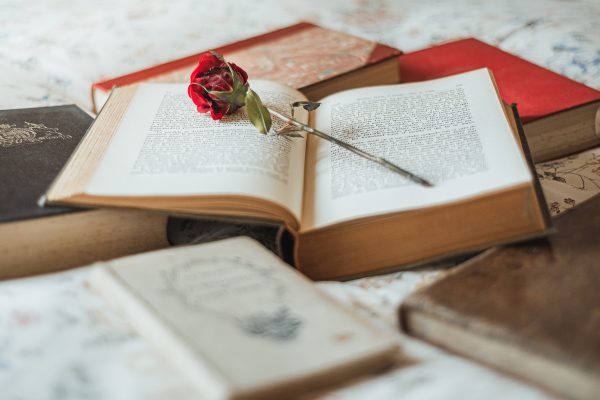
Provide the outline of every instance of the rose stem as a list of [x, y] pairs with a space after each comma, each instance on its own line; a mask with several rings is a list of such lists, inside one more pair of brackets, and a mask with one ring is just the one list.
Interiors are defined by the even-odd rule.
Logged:
[[276, 111], [267, 107], [270, 114], [292, 125], [318, 137], [340, 146], [359, 156], [376, 163], [384, 167], [389, 170], [399, 174], [414, 182], [422, 185], [426, 187], [431, 187], [434, 185], [426, 180], [398, 166], [382, 157], [378, 157], [324, 133]]

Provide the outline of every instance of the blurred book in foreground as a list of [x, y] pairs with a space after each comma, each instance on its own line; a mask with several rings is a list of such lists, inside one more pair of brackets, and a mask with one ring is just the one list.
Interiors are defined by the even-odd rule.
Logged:
[[250, 238], [236, 238], [206, 244], [169, 249], [123, 258], [98, 265], [91, 275], [90, 284], [129, 319], [138, 332], [157, 346], [206, 398], [220, 399], [290, 398], [295, 395], [339, 382], [354, 376], [379, 370], [391, 364], [400, 354], [395, 338], [376, 329], [338, 304], [303, 276]]

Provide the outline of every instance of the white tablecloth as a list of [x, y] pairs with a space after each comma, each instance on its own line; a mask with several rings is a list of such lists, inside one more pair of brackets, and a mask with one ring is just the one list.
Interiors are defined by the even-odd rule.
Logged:
[[[409, 52], [444, 40], [474, 36], [596, 88], [600, 87], [600, 1], [450, 1], [413, 0], [397, 1], [280, 1], [243, 2], [107, 0], [93, 2], [0, 0], [0, 109], [76, 103], [90, 109], [90, 83], [104, 78], [113, 77], [302, 20], [373, 39]], [[159, 353], [136, 334], [86, 286], [87, 267], [68, 272], [0, 283], [0, 399], [139, 399], [196, 398], [186, 382]], [[549, 395], [516, 380], [403, 335], [397, 328], [396, 309], [401, 300], [415, 289], [436, 278], [443, 265], [343, 283], [319, 283], [322, 288], [375, 323], [396, 333], [407, 360], [391, 372], [356, 382], [322, 395], [329, 399], [468, 399], [545, 398]], [[566, 193], [580, 201], [597, 192], [592, 188], [580, 189], [575, 182], [554, 180], [544, 190], [557, 211], [573, 205]], [[600, 184], [596, 164], [590, 163], [583, 172]], [[597, 149], [558, 167], [600, 156]], [[556, 166], [538, 166], [542, 171]]]

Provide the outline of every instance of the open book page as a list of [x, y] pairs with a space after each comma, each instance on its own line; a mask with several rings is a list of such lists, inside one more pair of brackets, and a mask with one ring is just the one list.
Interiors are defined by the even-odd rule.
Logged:
[[338, 93], [325, 99], [315, 116], [314, 127], [374, 154], [384, 157], [402, 167], [433, 182], [434, 188], [425, 188], [328, 142], [311, 138], [308, 147], [305, 197], [302, 230], [307, 230], [362, 217], [441, 204], [531, 181], [531, 175], [510, 127], [488, 70], [482, 69], [458, 75], [426, 82], [356, 89]]
[[[186, 84], [142, 84], [138, 88], [118, 129], [86, 190], [86, 194], [110, 196], [167, 196], [226, 195], [258, 197], [281, 205], [288, 209], [299, 219], [302, 199], [305, 152], [305, 141], [262, 135], [248, 121], [243, 108], [219, 121], [213, 121], [209, 114], [200, 114], [188, 97]], [[266, 81], [252, 81], [251, 86], [261, 97], [264, 103], [282, 112], [289, 113], [290, 102], [306, 99], [301, 93], [283, 85]], [[307, 114], [298, 113], [297, 117], [306, 123]], [[274, 128], [279, 127], [274, 120]]]

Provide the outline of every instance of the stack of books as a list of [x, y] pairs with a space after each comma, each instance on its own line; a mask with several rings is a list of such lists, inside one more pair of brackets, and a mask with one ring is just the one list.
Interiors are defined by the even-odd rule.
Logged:
[[[290, 259], [289, 235], [277, 224], [260, 220], [258, 224], [245, 218], [243, 225], [222, 221], [223, 215], [211, 212], [202, 214], [203, 220], [185, 218], [189, 213], [170, 210], [164, 213], [135, 212], [111, 207], [95, 207], [92, 212], [87, 205], [38, 207], [38, 201], [70, 158], [72, 163], [78, 156], [72, 152], [77, 147], [81, 148], [98, 128], [105, 112], [92, 125], [93, 119], [75, 105], [0, 111], [0, 148], [3, 154], [0, 160], [0, 179], [5, 190], [0, 192], [0, 253], [4, 254], [0, 267], [0, 280], [76, 267], [98, 260], [103, 260], [184, 243], [212, 240], [238, 234], [244, 234], [253, 237], [286, 259]], [[306, 23], [300, 23], [282, 29], [215, 49], [243, 66], [253, 78], [268, 77], [301, 90], [313, 99], [339, 90], [368, 85], [398, 83], [398, 49]], [[131, 85], [142, 81], [159, 82], [186, 82], [198, 59], [198, 54], [137, 72], [96, 83], [92, 87], [94, 104], [99, 109], [114, 86]], [[90, 168], [102, 155], [99, 147], [94, 146], [92, 158], [84, 162]], [[102, 131], [99, 136], [105, 145], [111, 133]], [[174, 218], [178, 214], [184, 214], [184, 218]]]
[[[424, 188], [315, 137], [292, 139], [259, 135], [240, 113], [218, 123], [197, 112], [187, 96], [187, 79], [199, 55], [195, 55], [92, 85], [92, 95], [99, 114], [95, 120], [75, 106], [0, 111], [0, 180], [6, 189], [0, 193], [0, 279], [49, 272], [194, 241], [202, 226], [209, 226], [207, 240], [243, 233], [254, 237], [311, 279], [344, 279], [418, 265], [429, 261], [549, 234], [553, 226], [532, 164], [600, 145], [599, 92], [474, 39], [459, 40], [405, 55], [389, 46], [303, 23], [216, 49], [249, 72], [253, 87], [270, 107], [286, 112], [294, 101], [318, 100], [322, 106], [311, 114], [295, 114], [300, 121], [412, 171], [434, 183], [433, 188]], [[159, 251], [114, 261], [97, 268], [92, 285], [116, 303], [142, 332], [167, 345], [177, 364], [195, 376], [206, 394], [224, 398], [273, 396], [320, 386], [335, 377], [346, 377], [389, 365], [397, 349], [393, 341], [324, 300], [305, 279], [281, 266], [279, 260], [245, 238], [206, 245]], [[266, 355], [254, 373], [238, 372], [236, 360], [221, 356], [227, 351], [206, 344], [218, 331], [201, 329], [208, 322], [223, 327], [222, 346], [245, 345], [238, 351]], [[446, 344], [426, 325], [438, 315], [422, 317], [419, 298], [406, 305], [405, 328], [417, 335]], [[283, 349], [298, 354], [293, 366], [271, 370]], [[221, 235], [213, 225], [231, 223], [244, 227]], [[253, 295], [241, 302], [230, 296], [230, 286]], [[335, 329], [324, 329], [330, 316], [340, 319]], [[460, 288], [443, 292], [460, 298]], [[272, 341], [289, 345], [275, 350]]]

